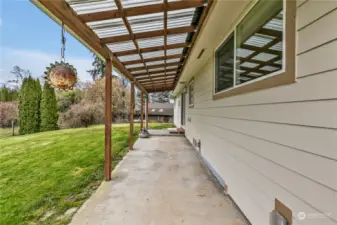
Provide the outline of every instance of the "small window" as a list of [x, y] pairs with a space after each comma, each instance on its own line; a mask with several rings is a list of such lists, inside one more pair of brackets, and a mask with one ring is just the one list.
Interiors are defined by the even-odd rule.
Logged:
[[233, 32], [229, 36], [215, 52], [215, 71], [214, 94], [213, 99], [218, 99], [217, 93], [221, 92], [220, 98], [272, 87], [279, 85], [295, 82], [295, 19], [296, 5], [290, 0], [259, 0], [235, 27]]
[[194, 91], [193, 82], [194, 84], [193, 80], [192, 80], [189, 85], [189, 106], [193, 106], [194, 104]]
[[234, 35], [232, 34], [222, 45], [216, 52], [216, 70], [215, 91], [216, 93], [229, 88], [233, 87], [234, 67]]

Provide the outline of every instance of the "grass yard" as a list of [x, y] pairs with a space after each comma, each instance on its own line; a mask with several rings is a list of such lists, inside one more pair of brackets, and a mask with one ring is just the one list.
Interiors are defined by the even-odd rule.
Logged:
[[[102, 181], [104, 172], [104, 126], [94, 126], [88, 128], [70, 129], [20, 136], [0, 138], [0, 224], [12, 225], [29, 224], [67, 224], [71, 218], [63, 216], [67, 209], [81, 206]], [[112, 168], [117, 164], [128, 151], [128, 138], [129, 124], [112, 126], [112, 155], [113, 157]], [[161, 124], [150, 124], [151, 129], [156, 129], [172, 127], [172, 124]], [[139, 125], [136, 125], [135, 137], [139, 129]]]
[[[12, 136], [13, 130], [12, 132], [12, 128], [0, 128], [0, 139], [6, 137]], [[15, 127], [14, 130], [14, 135], [18, 135], [19, 128], [17, 127]]]

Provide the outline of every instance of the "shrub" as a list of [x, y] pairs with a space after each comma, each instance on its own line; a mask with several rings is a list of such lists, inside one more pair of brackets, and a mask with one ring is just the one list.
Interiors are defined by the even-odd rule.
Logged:
[[59, 129], [57, 124], [58, 118], [57, 103], [54, 88], [50, 87], [50, 85], [46, 82], [45, 82], [42, 94], [42, 98], [40, 107], [41, 119], [40, 130], [43, 131], [47, 131]]
[[82, 102], [78, 104], [76, 104], [71, 106], [67, 112], [63, 113], [60, 115], [59, 124], [61, 128], [69, 128], [88, 127], [89, 125], [96, 124], [100, 123], [104, 121], [104, 106], [98, 103], [92, 103]]
[[57, 103], [58, 111], [61, 112], [66, 112], [69, 108], [71, 105], [76, 104], [81, 102], [83, 93], [82, 92], [81, 90], [77, 89], [69, 91], [57, 91], [56, 93], [57, 99]]
[[0, 127], [2, 128], [11, 127], [12, 120], [17, 121], [18, 117], [18, 104], [14, 102], [0, 102]]
[[19, 134], [27, 134], [32, 133], [39, 132], [40, 120], [39, 112], [41, 92], [41, 88], [39, 83], [32, 78], [30, 77], [24, 79], [20, 90], [19, 105], [19, 128], [20, 126]]
[[18, 91], [14, 89], [10, 89], [10, 88], [4, 86], [3, 88], [0, 88], [0, 101], [4, 101], [2, 102], [9, 101], [13, 101], [17, 100], [18, 95]]

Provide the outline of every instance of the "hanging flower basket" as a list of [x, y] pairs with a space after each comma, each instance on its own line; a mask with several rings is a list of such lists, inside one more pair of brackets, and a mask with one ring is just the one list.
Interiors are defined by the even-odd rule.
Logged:
[[55, 62], [55, 64], [50, 64], [50, 67], [46, 67], [47, 71], [45, 72], [46, 76], [45, 78], [47, 79], [49, 84], [56, 88], [64, 90], [72, 90], [75, 85], [77, 81], [77, 72], [75, 68], [71, 65], [69, 63], [61, 62]]

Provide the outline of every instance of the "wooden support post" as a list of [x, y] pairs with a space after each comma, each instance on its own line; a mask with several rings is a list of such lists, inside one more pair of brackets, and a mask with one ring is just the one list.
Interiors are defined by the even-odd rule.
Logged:
[[134, 123], [134, 83], [132, 80], [130, 88], [130, 117], [129, 119], [130, 125], [129, 142], [130, 150], [133, 150], [133, 139]]
[[140, 127], [141, 132], [143, 129], [143, 125], [144, 111], [144, 95], [142, 91], [141, 93], [141, 113], [140, 124], [141, 122]]
[[105, 82], [105, 153], [104, 155], [105, 159], [104, 164], [104, 168], [105, 180], [107, 181], [111, 180], [111, 126], [112, 120], [111, 115], [111, 98], [112, 80], [111, 82], [112, 76], [112, 63], [110, 59], [106, 60]]
[[147, 95], [146, 98], [146, 128], [148, 131], [148, 119], [149, 105], [149, 95]]

